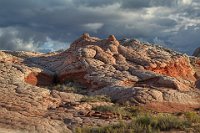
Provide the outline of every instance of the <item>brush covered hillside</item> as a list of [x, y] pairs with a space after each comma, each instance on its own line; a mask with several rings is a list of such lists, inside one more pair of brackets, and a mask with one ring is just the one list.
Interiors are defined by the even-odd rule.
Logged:
[[25, 132], [36, 133], [67, 133], [74, 132], [85, 133], [108, 132], [110, 133], [119, 131], [123, 133], [139, 132], [200, 132], [200, 58], [186, 55], [156, 45], [146, 44], [134, 39], [129, 39], [117, 40], [112, 34], [106, 39], [100, 39], [95, 37], [91, 37], [86, 33], [71, 44], [70, 48], [64, 51], [43, 54], [43, 53], [16, 51], [0, 51], [0, 132], [21, 133]]

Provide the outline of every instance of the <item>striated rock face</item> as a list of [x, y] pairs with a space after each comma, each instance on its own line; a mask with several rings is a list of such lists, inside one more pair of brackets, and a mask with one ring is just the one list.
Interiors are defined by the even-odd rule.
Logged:
[[[43, 132], [70, 132], [69, 127], [70, 124], [66, 124], [66, 118], [74, 120], [81, 119], [72, 113], [68, 112], [68, 108], [65, 108], [66, 103], [79, 100], [81, 96], [76, 96], [63, 92], [51, 91], [41, 87], [50, 85], [54, 83], [62, 83], [68, 81], [78, 82], [85, 86], [90, 90], [91, 95], [104, 94], [110, 96], [112, 100], [121, 103], [129, 102], [130, 103], [148, 107], [148, 108], [163, 112], [185, 111], [189, 109], [200, 108], [200, 75], [200, 59], [195, 57], [189, 57], [180, 53], [158, 46], [142, 43], [137, 40], [117, 40], [114, 35], [110, 35], [107, 39], [100, 39], [95, 37], [91, 37], [86, 33], [71, 44], [70, 48], [63, 52], [58, 52], [45, 54], [29, 52], [22, 52], [0, 51], [0, 110], [0, 128], [4, 128], [14, 129], [22, 131]], [[77, 108], [82, 108], [83, 104], [79, 106], [70, 111], [76, 111]]]
[[196, 80], [194, 76], [194, 70], [193, 72], [191, 65], [190, 67], [190, 62], [188, 58], [184, 57], [180, 57], [173, 59], [168, 63], [166, 64], [167, 63], [162, 63], [158, 65], [159, 64], [150, 64], [150, 67], [148, 68], [147, 69], [152, 71], [156, 73], [168, 76], [174, 77], [178, 79], [182, 79], [195, 81]]

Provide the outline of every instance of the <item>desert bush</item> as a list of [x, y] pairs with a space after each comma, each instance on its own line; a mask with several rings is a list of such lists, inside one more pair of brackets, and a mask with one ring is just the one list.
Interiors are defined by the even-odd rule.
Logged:
[[158, 114], [157, 116], [151, 115], [146, 115], [138, 116], [135, 121], [136, 124], [141, 126], [145, 128], [149, 127], [148, 128], [150, 129], [151, 128], [158, 131], [160, 130], [163, 131], [168, 131], [174, 129], [181, 129], [181, 130], [191, 126], [191, 123], [190, 123], [183, 119], [181, 119], [177, 117], [170, 114]]
[[135, 106], [126, 106], [125, 109], [128, 113], [129, 112], [130, 117], [135, 117], [139, 115], [147, 113], [148, 112], [141, 107]]
[[141, 132], [150, 133], [154, 132], [155, 133], [159, 131], [160, 130], [155, 127], [153, 127], [157, 121], [154, 117], [148, 114], [144, 114], [146, 115], [140, 115], [133, 119], [130, 125], [131, 129], [134, 129], [134, 132], [141, 133]]
[[185, 116], [190, 122], [195, 123], [200, 123], [200, 115], [195, 112], [187, 112], [186, 111]]
[[[178, 117], [168, 114], [161, 114], [154, 116], [156, 115], [148, 114], [144, 114], [133, 118], [131, 122], [125, 122], [121, 120], [120, 120], [118, 124], [103, 127], [99, 127], [93, 128], [95, 127], [85, 128], [81, 129], [82, 132], [80, 133], [157, 133], [161, 131], [179, 130], [185, 130], [185, 128], [190, 127], [191, 127], [190, 123], [187, 122], [183, 119], [179, 119]], [[106, 108], [106, 111], [111, 109]], [[197, 129], [195, 129], [195, 131], [200, 131]], [[103, 111], [105, 109], [104, 107]]]
[[156, 121], [158, 122], [154, 124], [156, 125], [152, 125], [157, 128], [158, 128], [163, 131], [165, 131], [173, 129], [183, 129], [187, 127], [191, 126], [191, 123], [190, 123], [183, 119], [177, 117], [170, 114], [160, 114], [156, 116]]
[[86, 91], [85, 87], [84, 87], [77, 83], [71, 82], [67, 82], [69, 83], [58, 84], [52, 85], [47, 87], [47, 89], [60, 91], [70, 93], [79, 93], [83, 94], [87, 92]]

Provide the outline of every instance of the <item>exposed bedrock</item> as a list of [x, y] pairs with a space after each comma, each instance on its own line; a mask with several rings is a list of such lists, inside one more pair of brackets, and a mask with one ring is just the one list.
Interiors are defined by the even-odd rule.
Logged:
[[137, 104], [157, 111], [166, 112], [167, 109], [170, 112], [176, 112], [200, 108], [200, 59], [197, 57], [192, 57], [158, 46], [141, 42], [134, 39], [129, 39], [117, 40], [113, 34], [105, 39], [101, 39], [92, 37], [88, 34], [84, 34], [72, 43], [69, 49], [61, 52], [54, 52], [45, 54], [32, 52], [0, 51], [0, 127], [6, 127], [12, 129], [22, 129], [35, 132], [51, 132], [55, 133], [66, 132], [70, 132], [66, 124], [65, 118], [72, 118], [72, 114], [64, 108], [70, 100], [74, 102], [81, 97], [77, 94], [73, 95], [63, 92], [53, 91], [46, 89], [40, 86], [48, 86], [57, 83], [64, 83], [70, 81], [78, 82], [87, 87], [91, 95], [104, 94], [110, 96], [112, 100], [121, 103], [128, 102], [133, 105]]
[[[199, 106], [199, 69], [200, 71], [199, 62], [200, 62], [198, 58], [188, 56], [156, 45], [146, 44], [134, 39], [118, 41], [112, 34], [106, 39], [101, 39], [94, 37], [92, 37], [88, 34], [84, 34], [72, 43], [69, 49], [63, 52], [40, 56], [31, 61], [42, 66], [56, 74], [56, 81], [61, 83], [72, 80], [80, 83], [86, 86], [90, 89], [100, 91], [107, 87], [111, 90], [115, 90], [113, 86], [118, 86], [122, 88], [130, 88], [134, 89], [139, 86], [142, 93], [129, 96], [130, 95], [124, 95], [124, 97], [119, 97], [119, 101], [123, 101], [138, 98], [137, 102], [142, 104], [154, 102], [161, 102], [157, 99], [152, 100], [148, 98], [144, 98], [145, 95], [153, 95], [154, 91], [158, 94], [166, 95], [164, 91], [169, 92], [173, 91], [174, 93], [170, 93], [166, 96], [170, 98], [163, 98], [162, 102], [168, 102], [172, 103], [188, 105], [188, 104], [192, 105]], [[125, 89], [120, 92], [115, 92], [117, 96], [124, 92], [126, 94], [127, 89]], [[180, 94], [175, 100], [169, 100], [174, 98], [174, 94]], [[45, 75], [40, 79], [45, 78], [49, 81]], [[187, 102], [183, 101], [187, 97]], [[151, 91], [144, 91], [147, 89]]]

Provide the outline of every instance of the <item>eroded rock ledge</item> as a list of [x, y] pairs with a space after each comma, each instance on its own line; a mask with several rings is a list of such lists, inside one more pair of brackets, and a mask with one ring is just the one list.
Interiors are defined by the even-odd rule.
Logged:
[[72, 43], [69, 49], [63, 52], [57, 52], [45, 54], [29, 52], [0, 51], [0, 107], [0, 127], [12, 129], [16, 129], [33, 132], [72, 132], [68, 129], [70, 124], [66, 124], [66, 118], [75, 121], [81, 121], [77, 114], [77, 108], [66, 108], [67, 104], [71, 102], [76, 103], [83, 96], [55, 91], [51, 91], [41, 87], [50, 85], [55, 82], [60, 83], [70, 80], [78, 82], [87, 87], [90, 91], [91, 95], [104, 94], [109, 96], [118, 103], [122, 103], [127, 102], [147, 107], [158, 111], [165, 112], [166, 110], [170, 112], [189, 110], [196, 108], [200, 108], [200, 79], [200, 58], [192, 57], [158, 46], [144, 43], [134, 39], [129, 39], [117, 40], [113, 34], [105, 39], [101, 39], [92, 37], [88, 34], [84, 34]]

